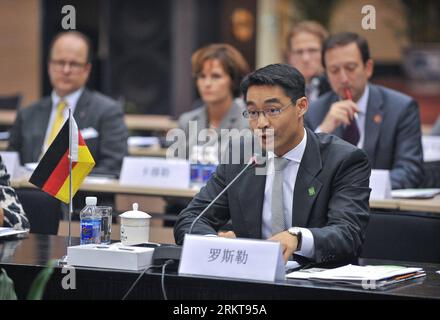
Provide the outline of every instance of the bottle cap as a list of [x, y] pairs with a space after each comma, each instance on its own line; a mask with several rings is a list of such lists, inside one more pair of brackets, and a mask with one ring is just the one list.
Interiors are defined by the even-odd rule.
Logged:
[[96, 206], [97, 202], [97, 197], [86, 197], [86, 205], [91, 205]]

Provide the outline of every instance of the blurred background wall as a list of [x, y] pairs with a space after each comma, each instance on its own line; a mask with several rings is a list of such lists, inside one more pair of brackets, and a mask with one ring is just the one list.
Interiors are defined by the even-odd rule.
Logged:
[[[191, 74], [190, 58], [193, 51], [203, 45], [214, 42], [226, 42], [238, 47], [253, 68], [271, 63], [284, 61], [287, 34], [292, 25], [304, 19], [315, 19], [328, 27], [331, 32], [352, 31], [360, 33], [368, 39], [372, 55], [376, 65], [373, 81], [404, 91], [419, 100], [423, 123], [432, 124], [440, 113], [440, 76], [436, 70], [440, 69], [439, 26], [440, 2], [435, 0], [416, 1], [406, 0], [340, 0], [324, 1], [306, 0], [153, 0], [149, 1], [133, 0], [86, 0], [0, 0], [0, 95], [22, 93], [24, 106], [51, 91], [46, 72], [46, 63], [50, 39], [61, 30], [62, 7], [70, 4], [76, 8], [76, 28], [90, 36], [94, 47], [93, 71], [88, 86], [124, 101], [126, 113], [169, 114], [176, 117], [190, 108], [196, 96]], [[376, 30], [363, 30], [361, 23], [363, 17], [362, 8], [366, 5], [374, 6], [376, 13]]]

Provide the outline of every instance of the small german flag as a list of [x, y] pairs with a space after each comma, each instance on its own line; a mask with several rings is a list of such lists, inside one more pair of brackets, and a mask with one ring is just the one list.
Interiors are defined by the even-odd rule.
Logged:
[[[33, 184], [54, 197], [66, 203], [70, 203], [69, 194], [69, 120], [67, 120], [58, 134], [42, 158], [37, 167], [34, 171], [29, 181]], [[74, 119], [72, 118], [72, 183], [72, 198], [79, 188], [82, 182], [90, 172], [94, 166], [95, 162], [88, 148], [83, 139]]]

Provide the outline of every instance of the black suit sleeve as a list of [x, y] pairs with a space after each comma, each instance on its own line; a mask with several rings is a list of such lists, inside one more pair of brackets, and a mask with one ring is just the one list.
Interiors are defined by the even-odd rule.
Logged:
[[370, 163], [365, 153], [359, 149], [356, 149], [340, 164], [332, 180], [332, 190], [328, 203], [327, 223], [324, 227], [318, 228], [310, 228], [314, 238], [315, 252], [315, 261], [319, 263], [343, 260], [354, 257], [358, 254], [364, 239], [365, 231], [369, 218], [369, 197], [370, 193], [369, 182], [371, 171]]
[[409, 106], [400, 116], [396, 133], [396, 138], [394, 146], [394, 159], [391, 171], [390, 172], [392, 188], [394, 189], [413, 188], [418, 187], [423, 180], [423, 155], [421, 141], [421, 134], [420, 121], [417, 103], [413, 99]]
[[[193, 199], [188, 206], [188, 207], [181, 212], [174, 228], [174, 236], [177, 244], [183, 244], [184, 235], [188, 232], [193, 221], [208, 205], [224, 188], [227, 184], [226, 174], [225, 170], [227, 166], [220, 164], [217, 168], [216, 172], [213, 174], [207, 183]], [[226, 224], [230, 217], [228, 202], [228, 192], [225, 192], [207, 212], [196, 223], [192, 231], [192, 234], [200, 234], [204, 235], [209, 234], [217, 234], [218, 229]]]

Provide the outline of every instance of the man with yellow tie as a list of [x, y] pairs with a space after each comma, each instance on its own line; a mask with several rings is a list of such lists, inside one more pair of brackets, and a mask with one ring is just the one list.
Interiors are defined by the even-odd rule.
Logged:
[[94, 173], [119, 175], [123, 157], [127, 154], [127, 139], [128, 133], [124, 121], [122, 108], [116, 101], [95, 91], [88, 90], [85, 86], [91, 70], [91, 47], [89, 38], [76, 30], [58, 34], [52, 42], [48, 60], [48, 73], [53, 89], [51, 96], [47, 97], [25, 108], [20, 109], [17, 115], [15, 123], [12, 129], [8, 149], [20, 152], [21, 163], [38, 162], [41, 157], [55, 138], [68, 116], [68, 109], [71, 108], [75, 119], [86, 143], [96, 162]]

